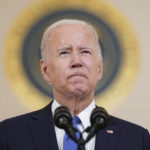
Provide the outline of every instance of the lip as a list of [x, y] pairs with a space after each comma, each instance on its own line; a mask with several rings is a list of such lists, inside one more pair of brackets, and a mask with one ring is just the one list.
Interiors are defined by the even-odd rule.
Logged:
[[86, 78], [88, 77], [84, 74], [79, 73], [75, 73], [71, 75], [67, 78], [78, 77], [82, 77]]

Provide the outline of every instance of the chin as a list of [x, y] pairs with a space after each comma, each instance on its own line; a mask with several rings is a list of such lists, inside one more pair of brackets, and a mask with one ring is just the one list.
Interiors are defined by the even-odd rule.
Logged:
[[87, 94], [88, 92], [89, 94], [89, 90], [82, 88], [73, 88], [71, 92], [74, 97], [76, 97], [81, 98], [86, 96]]

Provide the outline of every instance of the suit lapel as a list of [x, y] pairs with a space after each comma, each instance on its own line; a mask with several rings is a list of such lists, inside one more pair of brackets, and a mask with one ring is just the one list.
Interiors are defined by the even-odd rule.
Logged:
[[[36, 150], [58, 150], [58, 146], [57, 142], [56, 137], [53, 120], [51, 109], [51, 104], [53, 103], [50, 103], [47, 107], [43, 109], [32, 115], [30, 123], [29, 129], [31, 133], [35, 147]], [[119, 132], [116, 126], [114, 119], [111, 116], [110, 122], [106, 129], [99, 131], [96, 136], [95, 150], [115, 150], [115, 146], [116, 147], [119, 135]]]
[[57, 142], [56, 137], [54, 126], [53, 119], [51, 111], [51, 104], [45, 108], [39, 113], [36, 113], [38, 114], [32, 116], [30, 124], [30, 128], [34, 144], [35, 144], [36, 150], [58, 150]]
[[107, 128], [98, 132], [98, 134], [96, 136], [95, 150], [115, 150], [116, 148], [117, 143], [119, 135], [119, 132], [117, 128], [116, 127], [115, 122], [111, 120]]

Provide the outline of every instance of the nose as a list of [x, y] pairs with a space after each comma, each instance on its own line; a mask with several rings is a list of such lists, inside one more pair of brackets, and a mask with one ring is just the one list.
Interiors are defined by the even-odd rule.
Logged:
[[71, 68], [75, 68], [82, 67], [82, 63], [80, 55], [76, 52], [74, 52], [73, 54], [72, 52], [71, 61]]

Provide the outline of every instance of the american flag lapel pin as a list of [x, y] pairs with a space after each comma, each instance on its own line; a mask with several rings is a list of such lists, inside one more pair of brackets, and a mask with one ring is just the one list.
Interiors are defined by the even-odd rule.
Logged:
[[112, 130], [107, 130], [106, 132], [109, 134], [113, 134], [115, 132]]

